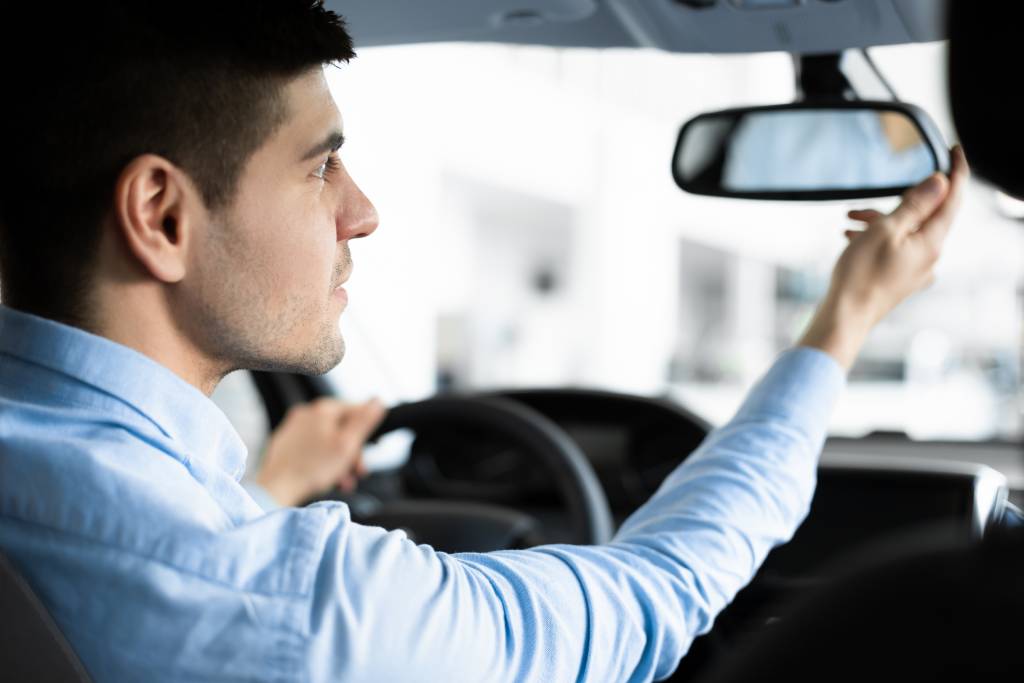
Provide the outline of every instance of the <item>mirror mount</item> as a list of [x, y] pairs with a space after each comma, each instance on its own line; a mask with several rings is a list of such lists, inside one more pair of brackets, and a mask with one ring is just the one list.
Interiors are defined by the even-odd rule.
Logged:
[[842, 53], [814, 55], [793, 55], [798, 99], [802, 101], [847, 101], [859, 99], [856, 92], [841, 68]]

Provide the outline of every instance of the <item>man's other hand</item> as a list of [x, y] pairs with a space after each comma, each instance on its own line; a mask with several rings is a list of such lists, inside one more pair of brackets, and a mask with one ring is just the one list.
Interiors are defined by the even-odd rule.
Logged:
[[354, 490], [358, 478], [366, 474], [362, 453], [365, 442], [383, 419], [386, 410], [377, 399], [361, 404], [350, 404], [325, 397], [309, 403], [293, 407], [271, 437], [256, 481], [282, 506], [295, 506], [335, 486], [347, 492]]
[[846, 234], [850, 243], [835, 265], [829, 290], [800, 344], [825, 350], [846, 368], [850, 368], [871, 329], [904, 299], [933, 282], [933, 272], [952, 222], [961, 202], [969, 171], [962, 149], [958, 146], [952, 150], [952, 167], [949, 179], [937, 172], [906, 193], [900, 205], [889, 215], [870, 210], [850, 211], [849, 218], [866, 223], [864, 230], [848, 230]]

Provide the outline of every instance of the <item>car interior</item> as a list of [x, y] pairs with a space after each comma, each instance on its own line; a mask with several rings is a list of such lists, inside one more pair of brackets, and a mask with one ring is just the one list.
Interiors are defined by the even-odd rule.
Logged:
[[[947, 32], [944, 0], [452, 0], [336, 0], [325, 4], [345, 17], [361, 55], [331, 82], [353, 138], [355, 176], [365, 166], [370, 190], [384, 196], [382, 244], [364, 249], [416, 251], [372, 275], [379, 257], [354, 249], [369, 301], [354, 304], [349, 355], [339, 370], [321, 378], [268, 371], [230, 375], [214, 396], [250, 446], [250, 471], [258, 466], [261, 443], [292, 406], [326, 395], [352, 400], [384, 393], [390, 409], [366, 453], [372, 472], [353, 492], [325, 491], [320, 499], [344, 500], [356, 522], [405, 530], [412, 539], [446, 552], [518, 549], [549, 543], [599, 544], [612, 540], [616, 529], [738, 404], [744, 392], [807, 319], [837, 252], [844, 209], [865, 206], [891, 207], [901, 193], [935, 171], [949, 171], [952, 136], [943, 82], [919, 87], [913, 66], [924, 60], [939, 75]], [[850, 375], [850, 395], [824, 448], [812, 510], [792, 540], [772, 552], [756, 577], [693, 646], [670, 681], [698, 680], [779, 623], [808, 592], [922, 537], [967, 545], [983, 538], [1024, 503], [1024, 406], [1020, 395], [1022, 250], [1004, 248], [988, 289], [953, 292], [966, 281], [951, 270], [950, 286], [880, 331]], [[10, 680], [88, 680], [88, 676], [17, 572], [0, 556], [0, 614], [0, 641]], [[613, 203], [615, 179], [632, 172], [659, 181], [637, 201], [658, 198], [652, 213], [710, 216], [702, 228], [657, 242], [655, 220], [640, 210], [635, 224], [588, 239], [588, 217], [611, 212], [610, 222], [629, 222], [630, 210]], [[971, 217], [1022, 244], [1017, 202], [978, 185]], [[418, 192], [442, 195], [420, 228], [429, 235], [385, 234], [389, 221], [417, 223]], [[417, 258], [456, 274], [429, 296], [416, 291]], [[613, 290], [630, 280], [675, 291], [670, 308]], [[447, 133], [464, 129], [474, 150], [445, 152], [447, 167], [413, 158], [456, 143]], [[486, 120], [492, 86], [522, 104], [505, 119]], [[980, 313], [969, 331], [949, 322], [948, 310], [1000, 308], [997, 323]], [[537, 140], [526, 163], [511, 157], [511, 147], [532, 145], [516, 137], [516, 119]], [[544, 151], [579, 156], [574, 165], [545, 170]], [[641, 108], [659, 106], [674, 126], [650, 123]], [[388, 199], [388, 182], [415, 189], [409, 199]], [[519, 287], [526, 293], [492, 304], [499, 287]], [[965, 270], [989, 256], [965, 248]], [[468, 69], [494, 83], [459, 82]], [[357, 106], [379, 93], [379, 110]], [[554, 108], [563, 98], [574, 103], [565, 115]], [[608, 152], [574, 138], [607, 142]], [[389, 138], [384, 130], [415, 118]], [[649, 84], [634, 74], [650, 66]], [[600, 205], [576, 210], [584, 199]]]

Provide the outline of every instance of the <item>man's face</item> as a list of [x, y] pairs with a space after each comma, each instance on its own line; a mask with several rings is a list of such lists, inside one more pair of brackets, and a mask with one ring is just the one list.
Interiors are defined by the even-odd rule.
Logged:
[[190, 336], [208, 356], [235, 369], [268, 369], [321, 374], [338, 364], [345, 353], [338, 319], [347, 302], [347, 294], [340, 287], [353, 268], [347, 240], [372, 234], [379, 222], [374, 208], [351, 179], [334, 150], [341, 143], [342, 121], [320, 68], [286, 84], [284, 93], [287, 110], [285, 121], [246, 162], [231, 205], [210, 215], [210, 222], [197, 231], [186, 296], [185, 316]]

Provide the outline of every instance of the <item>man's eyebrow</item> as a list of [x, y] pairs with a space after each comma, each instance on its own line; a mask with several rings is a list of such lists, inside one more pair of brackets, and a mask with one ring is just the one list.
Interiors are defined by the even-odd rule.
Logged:
[[304, 162], [327, 153], [335, 151], [341, 147], [345, 141], [345, 135], [339, 131], [333, 131], [323, 140], [315, 146], [306, 152], [302, 159]]

